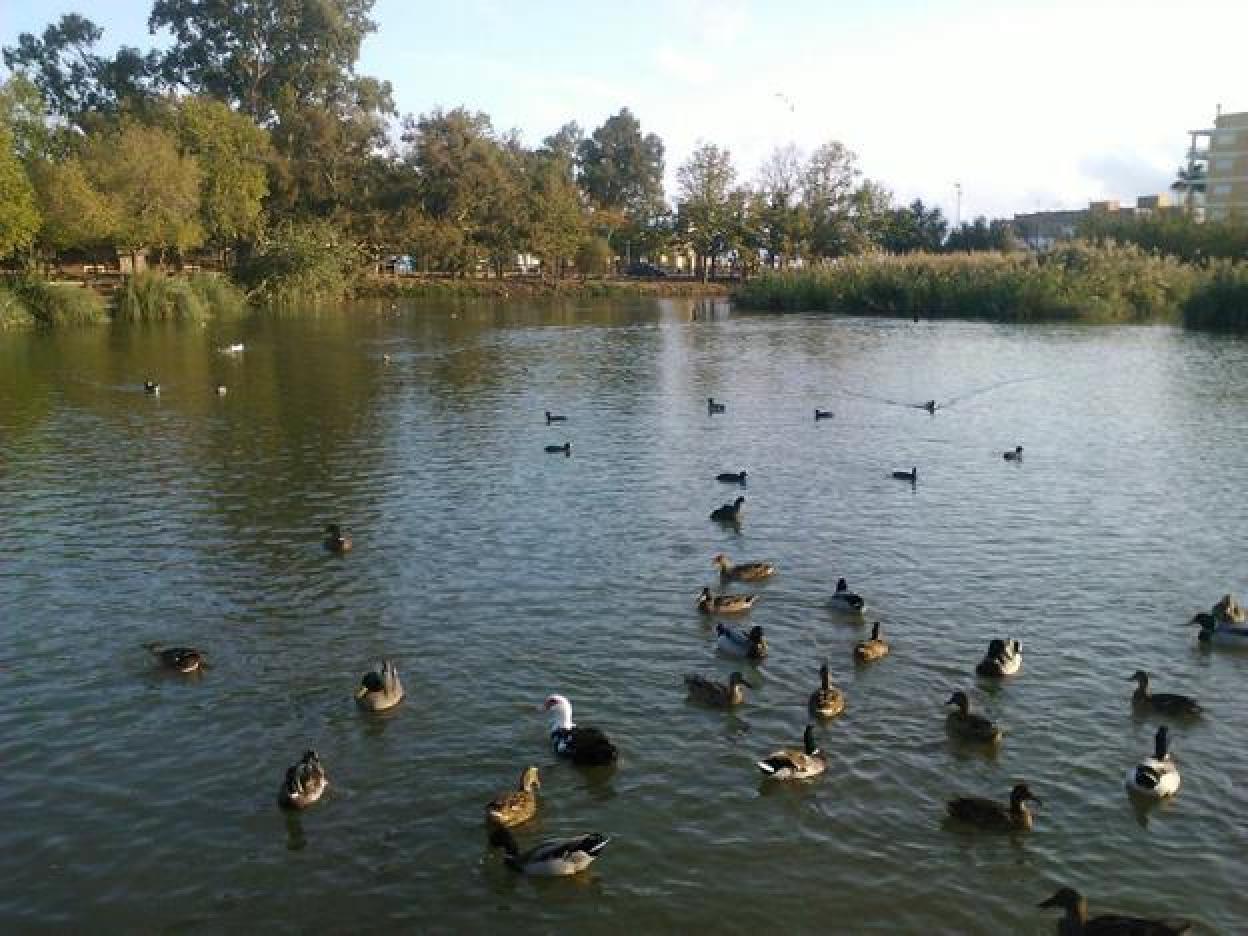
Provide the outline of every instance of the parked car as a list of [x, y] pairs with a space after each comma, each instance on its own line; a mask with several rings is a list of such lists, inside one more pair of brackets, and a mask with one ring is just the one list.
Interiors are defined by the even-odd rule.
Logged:
[[663, 269], [648, 262], [636, 262], [627, 269], [626, 274], [630, 276], [645, 277], [664, 277], [668, 274]]

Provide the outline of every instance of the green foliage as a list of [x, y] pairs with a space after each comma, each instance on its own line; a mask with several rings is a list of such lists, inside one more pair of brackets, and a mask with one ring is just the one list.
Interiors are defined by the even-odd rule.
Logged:
[[579, 140], [578, 149], [582, 185], [589, 196], [600, 209], [621, 214], [634, 224], [644, 224], [662, 210], [664, 157], [664, 147], [660, 138], [652, 133], [642, 136], [640, 121], [625, 107], [617, 114], [609, 118], [590, 137]]
[[1183, 304], [1203, 278], [1200, 270], [1132, 247], [1096, 247], [1072, 243], [1041, 255], [1018, 253], [934, 254], [918, 253], [901, 256], [866, 256], [843, 259], [833, 266], [780, 274], [767, 274], [743, 286], [735, 296], [742, 305], [760, 309], [818, 311], [867, 315], [972, 318], [1018, 322], [1054, 320], [1125, 322], [1175, 320]]
[[247, 289], [248, 299], [277, 306], [337, 299], [347, 295], [360, 268], [361, 258], [356, 247], [344, 239], [337, 228], [327, 222], [283, 222], [265, 235], [252, 256], [237, 270], [237, 278]]
[[572, 172], [571, 164], [563, 156], [539, 154], [531, 158], [526, 192], [528, 224], [526, 243], [531, 251], [542, 258], [545, 272], [559, 276], [568, 262], [575, 256], [578, 246], [584, 238], [587, 226], [587, 218]]
[[1248, 224], [1241, 222], [1199, 222], [1187, 215], [1165, 214], [1142, 216], [1129, 216], [1116, 212], [1095, 212], [1089, 214], [1079, 225], [1079, 235], [1083, 238], [1098, 243], [1116, 242], [1133, 244], [1191, 262], [1199, 262], [1216, 258], [1239, 260], [1248, 259]]
[[739, 244], [739, 221], [743, 213], [744, 195], [734, 189], [736, 174], [729, 151], [712, 144], [700, 145], [678, 171], [679, 198], [678, 223], [682, 235], [698, 255], [704, 280], [716, 257]]
[[34, 278], [18, 278], [10, 282], [10, 288], [39, 325], [48, 326], [99, 324], [109, 321], [104, 301], [93, 291], [75, 284], [49, 282]]
[[115, 316], [117, 320], [131, 322], [180, 321], [200, 322], [216, 314], [230, 314], [238, 312], [244, 301], [242, 294], [224, 278], [210, 275], [198, 275], [190, 277], [169, 276], [155, 271], [148, 271], [129, 276], [118, 293]]
[[110, 246], [117, 226], [116, 205], [93, 186], [82, 163], [75, 157], [62, 162], [36, 161], [30, 168], [42, 215], [42, 223], [38, 237], [41, 246], [56, 250], [104, 245]]
[[1021, 249], [1022, 245], [1015, 232], [1011, 222], [1003, 220], [989, 220], [981, 215], [972, 222], [965, 222], [959, 227], [950, 232], [945, 245], [945, 250], [966, 252], [983, 251], [1007, 251]]
[[0, 332], [7, 328], [26, 327], [35, 325], [35, 319], [26, 308], [19, 295], [6, 285], [0, 283]]
[[890, 212], [878, 245], [891, 253], [906, 253], [918, 251], [936, 252], [940, 250], [945, 240], [948, 226], [940, 207], [927, 208], [921, 200], [917, 199], [908, 206], [894, 209]]
[[575, 262], [578, 271], [583, 274], [600, 275], [607, 272], [610, 268], [613, 254], [609, 243], [604, 237], [592, 237], [583, 241], [576, 251]]
[[1183, 307], [1183, 320], [1186, 325], [1197, 328], [1239, 330], [1248, 329], [1248, 265], [1223, 262], [1215, 265], [1207, 278], [1195, 288]]
[[224, 276], [208, 273], [191, 275], [186, 280], [193, 292], [211, 315], [222, 317], [238, 315], [246, 308], [246, 297], [236, 285]]
[[14, 150], [13, 135], [7, 122], [0, 118], [0, 258], [6, 257], [31, 245], [40, 226], [40, 216], [35, 203], [34, 189], [23, 166]]

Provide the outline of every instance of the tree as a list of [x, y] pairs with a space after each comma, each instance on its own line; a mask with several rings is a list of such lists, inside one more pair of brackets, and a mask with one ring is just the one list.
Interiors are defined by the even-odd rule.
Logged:
[[717, 257], [731, 248], [738, 241], [736, 235], [743, 210], [743, 195], [734, 190], [736, 175], [729, 150], [707, 143], [700, 145], [678, 171], [679, 200], [678, 211], [680, 228], [697, 256], [701, 276], [705, 281]]
[[856, 166], [857, 156], [840, 142], [832, 141], [821, 145], [809, 158], [804, 175], [803, 202], [810, 221], [810, 237], [812, 253], [820, 257], [836, 257], [848, 253], [853, 239], [849, 230], [850, 203], [856, 181], [861, 174]]
[[40, 216], [36, 206], [33, 187], [22, 163], [14, 149], [14, 138], [7, 121], [0, 119], [0, 257], [7, 257], [29, 246], [33, 242], [40, 225]]
[[919, 198], [908, 206], [895, 209], [890, 213], [880, 244], [886, 250], [896, 253], [904, 253], [916, 251], [938, 251], [943, 244], [948, 226], [939, 207], [927, 208]]
[[989, 222], [984, 216], [979, 216], [972, 222], [965, 222], [950, 233], [945, 245], [947, 250], [968, 252], [985, 251], [1009, 251], [1020, 248], [1020, 242], [1009, 220], [996, 219]]
[[750, 213], [757, 231], [755, 246], [766, 253], [769, 262], [774, 268], [786, 259], [794, 259], [800, 255], [809, 235], [809, 215], [802, 203], [803, 173], [801, 154], [795, 144], [776, 148], [760, 168]]
[[1178, 169], [1176, 175], [1176, 179], [1170, 186], [1171, 190], [1184, 194], [1185, 213], [1192, 214], [1195, 194], [1205, 194], [1207, 185], [1207, 171], [1205, 165], [1193, 162]]
[[587, 231], [587, 215], [574, 179], [570, 162], [557, 149], [540, 151], [529, 157], [529, 174], [527, 191], [529, 224], [527, 240], [531, 250], [543, 259], [543, 271], [560, 278], [567, 261], [573, 258]]
[[110, 244], [117, 226], [116, 205], [92, 185], [87, 171], [77, 157], [58, 162], [39, 160], [31, 165], [31, 174], [42, 215], [42, 222], [37, 239], [39, 246], [55, 251]]
[[653, 133], [642, 135], [640, 122], [625, 107], [579, 143], [580, 182], [598, 210], [598, 224], [617, 248], [625, 241], [639, 236], [639, 231], [664, 210], [663, 195], [664, 147], [659, 137]]

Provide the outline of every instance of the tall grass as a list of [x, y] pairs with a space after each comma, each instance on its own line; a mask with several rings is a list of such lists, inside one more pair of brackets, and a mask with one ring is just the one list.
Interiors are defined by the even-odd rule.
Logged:
[[26, 308], [17, 294], [11, 289], [4, 285], [0, 285], [0, 330], [18, 327], [27, 327], [35, 324], [35, 319]]
[[229, 316], [238, 314], [244, 310], [246, 305], [246, 298], [242, 291], [224, 276], [202, 273], [191, 275], [187, 281], [191, 289], [206, 307], [210, 314], [221, 316]]
[[105, 303], [98, 294], [91, 290], [78, 285], [65, 283], [53, 283], [33, 278], [19, 278], [11, 281], [10, 290], [20, 299], [21, 303], [39, 325], [51, 326], [106, 323], [108, 319]]
[[794, 272], [766, 274], [742, 286], [734, 296], [742, 306], [759, 309], [816, 311], [869, 315], [983, 319], [1014, 322], [1047, 321], [1132, 322], [1177, 320], [1182, 304], [1206, 275], [1198, 268], [1130, 246], [1094, 246], [1075, 242], [1042, 254], [1014, 253], [871, 255], [842, 259], [832, 266]]
[[118, 321], [135, 322], [176, 321], [204, 321], [208, 316], [208, 307], [186, 279], [168, 277], [158, 272], [144, 271], [128, 277], [118, 292], [115, 316]]
[[1217, 329], [1248, 329], [1248, 265], [1224, 263], [1214, 267], [1205, 281], [1195, 289], [1184, 305], [1183, 314], [1184, 323], [1190, 327]]

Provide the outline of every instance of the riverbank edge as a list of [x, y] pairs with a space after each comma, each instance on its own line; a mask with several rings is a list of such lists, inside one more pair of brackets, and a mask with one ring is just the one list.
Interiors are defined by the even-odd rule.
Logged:
[[516, 299], [567, 298], [728, 298], [736, 283], [721, 281], [704, 282], [692, 279], [573, 278], [544, 280], [539, 278], [480, 279], [447, 277], [410, 278], [390, 277], [366, 277], [359, 280], [352, 289], [352, 298], [436, 298], [442, 297]]

